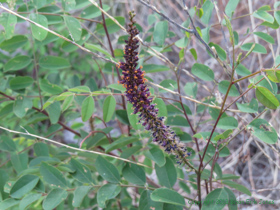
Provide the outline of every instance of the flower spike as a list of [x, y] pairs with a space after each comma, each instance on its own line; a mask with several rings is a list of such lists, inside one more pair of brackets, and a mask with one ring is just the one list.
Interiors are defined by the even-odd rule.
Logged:
[[178, 146], [178, 140], [175, 133], [167, 126], [164, 123], [164, 117], [158, 117], [158, 110], [155, 106], [155, 104], [150, 104], [153, 100], [150, 92], [145, 83], [146, 79], [144, 77], [145, 73], [142, 69], [142, 66], [136, 69], [139, 59], [137, 50], [139, 46], [136, 37], [139, 33], [139, 32], [135, 25], [135, 21], [133, 19], [135, 15], [132, 11], [129, 14], [130, 23], [127, 30], [130, 36], [125, 42], [124, 55], [125, 62], [119, 62], [118, 66], [122, 71], [122, 76], [119, 82], [121, 84], [126, 88], [125, 95], [127, 99], [133, 106], [134, 110], [133, 114], [139, 113], [139, 120], [145, 128], [146, 130], [150, 130], [152, 134], [153, 141], [158, 143], [165, 148], [165, 151], [177, 153], [178, 157], [183, 159], [187, 156], [191, 156], [180, 146]]

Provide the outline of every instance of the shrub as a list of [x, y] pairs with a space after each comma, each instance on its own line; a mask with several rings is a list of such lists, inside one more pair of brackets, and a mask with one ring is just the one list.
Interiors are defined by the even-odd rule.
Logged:
[[[265, 172], [278, 171], [279, 143], [277, 135], [279, 104], [278, 84], [280, 80], [279, 34], [280, 14], [278, 10], [279, 2], [272, 5], [258, 5], [248, 1], [249, 11], [244, 12], [238, 0], [229, 0], [224, 7], [211, 0], [175, 3], [171, 1], [152, 3], [140, 0], [116, 4], [116, 1], [72, 0], [8, 1], [2, 0], [0, 22], [3, 28], [0, 38], [0, 131], [0, 166], [0, 209], [139, 209], [224, 209], [237, 209], [238, 205], [256, 205], [256, 202], [275, 208], [279, 195], [270, 196], [264, 190], [276, 183], [277, 176], [268, 176], [259, 183]], [[137, 11], [128, 13], [127, 8], [133, 5]], [[263, 202], [254, 200], [264, 197], [268, 198]], [[259, 175], [254, 178], [252, 170]], [[244, 182], [239, 181], [241, 175]]]

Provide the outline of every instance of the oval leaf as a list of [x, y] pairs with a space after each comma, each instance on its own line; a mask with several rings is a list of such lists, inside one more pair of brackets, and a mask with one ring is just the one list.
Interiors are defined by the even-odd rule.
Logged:
[[170, 158], [166, 158], [166, 162], [164, 166], [160, 167], [157, 165], [155, 165], [155, 167], [156, 173], [160, 183], [164, 186], [169, 187], [167, 188], [172, 188], [176, 182], [177, 180], [177, 174], [176, 169], [173, 163]]
[[91, 91], [88, 86], [79, 86], [69, 89], [69, 91], [74, 92], [83, 92], [90, 93]]
[[82, 33], [82, 29], [80, 23], [76, 18], [69, 16], [63, 16], [65, 21], [65, 23], [69, 31], [71, 39], [75, 42], [80, 40]]
[[62, 112], [66, 111], [69, 107], [74, 99], [74, 95], [70, 95], [72, 96], [67, 97], [64, 101], [61, 108], [62, 108]]
[[[41, 41], [45, 39], [47, 37], [48, 31], [47, 31], [44, 29], [33, 24], [31, 24], [31, 28], [33, 37], [38, 40]], [[48, 22], [47, 18], [43, 15], [35, 14], [37, 13], [33, 13], [30, 15], [30, 19], [35, 22], [45, 27], [46, 28], [48, 28]]]
[[15, 50], [18, 49], [24, 45], [28, 42], [28, 38], [25, 36], [21, 35], [18, 35], [14, 36], [10, 39], [4, 41], [0, 43], [0, 49], [10, 52]]
[[39, 61], [39, 63], [40, 67], [48, 69], [58, 69], [69, 68], [71, 66], [68, 60], [60, 57], [52, 56], [46, 56], [42, 58]]
[[47, 156], [48, 158], [49, 154], [49, 149], [47, 144], [42, 142], [40, 142], [36, 143], [33, 147], [34, 151], [37, 157], [38, 156]]
[[193, 82], [191, 83], [189, 82], [184, 86], [184, 90], [187, 95], [193, 98], [196, 98], [197, 92], [198, 86], [197, 88], [197, 83]]
[[[63, 90], [60, 86], [53, 84], [52, 84], [46, 79], [42, 79], [40, 82], [40, 86], [41, 90], [53, 95], [59, 94], [63, 92]], [[53, 103], [53, 101], [49, 101], [51, 102], [49, 105], [48, 103], [48, 107], [51, 103]]]
[[248, 189], [243, 185], [235, 183], [236, 182], [225, 180], [227, 181], [222, 181], [222, 183], [227, 185], [235, 189], [236, 189], [241, 192], [250, 196], [251, 196], [251, 193], [249, 189]]
[[32, 100], [29, 98], [28, 98], [20, 95], [15, 98], [15, 102], [13, 106], [13, 111], [17, 117], [22, 118], [23, 118], [28, 110], [28, 109], [32, 108]]
[[253, 52], [257, 53], [266, 54], [267, 52], [266, 48], [263, 46], [257, 43], [246, 43], [247, 44], [243, 44], [241, 47], [242, 50], [247, 51], [248, 51], [252, 48], [253, 44], [255, 44], [255, 46], [252, 51]]
[[149, 190], [144, 190], [141, 194], [141, 195], [139, 203], [139, 209], [146, 210], [159, 210], [163, 208], [163, 203], [159, 202], [154, 202], [156, 201], [151, 200], [151, 191]]
[[66, 199], [68, 194], [66, 190], [58, 188], [51, 190], [50, 192], [47, 196], [43, 203], [43, 207], [45, 210], [49, 210], [54, 209], [63, 201]]
[[0, 139], [0, 147], [2, 151], [15, 152], [17, 150], [15, 142], [9, 137], [7, 136], [2, 135]]
[[173, 190], [165, 188], [160, 188], [155, 190], [154, 190], [151, 195], [151, 199], [154, 201], [167, 203], [169, 204], [173, 204], [183, 206], [185, 206], [185, 201], [183, 197], [180, 194]]
[[229, 210], [236, 210], [238, 209], [237, 206], [236, 198], [233, 192], [228, 188], [224, 187], [224, 190], [227, 192], [229, 200], [228, 204]]
[[227, 116], [229, 117], [224, 117], [220, 119], [217, 125], [217, 127], [225, 130], [232, 129], [233, 129], [237, 128], [238, 124], [238, 121], [233, 117], [231, 117]]
[[256, 11], [253, 13], [253, 16], [262, 20], [266, 21], [270, 23], [273, 23], [274, 21], [274, 19], [272, 15], [271, 15], [267, 12], [263, 10], [260, 9]]
[[74, 0], [63, 0], [61, 1], [62, 5], [62, 6], [65, 11], [69, 11], [75, 9], [76, 3], [76, 1]]
[[27, 153], [23, 153], [19, 154], [15, 153], [11, 156], [11, 161], [13, 166], [17, 173], [19, 173], [25, 170], [26, 168], [27, 170], [28, 164], [28, 157]]
[[167, 117], [167, 110], [165, 102], [160, 98], [155, 98], [153, 102], [154, 103], [156, 104], [156, 108], [160, 111], [158, 111], [158, 116], [161, 117]]
[[139, 139], [134, 137], [124, 137], [120, 138], [112, 143], [107, 147], [105, 151], [106, 153], [111, 152], [111, 151], [122, 147], [132, 143], [136, 141], [139, 141]]
[[277, 142], [278, 138], [277, 132], [275, 130], [266, 120], [262, 119], [256, 119], [248, 125], [248, 129], [249, 127], [252, 131], [252, 134], [259, 139], [264, 142], [270, 144], [274, 144]]
[[202, 64], [196, 63], [192, 66], [191, 71], [192, 73], [199, 78], [205, 81], [212, 81], [214, 78], [214, 73], [212, 69], [211, 69], [207, 66]]
[[149, 64], [145, 64], [147, 65], [143, 65], [143, 69], [145, 69], [145, 72], [148, 73], [154, 73], [164, 71], [168, 71], [169, 69], [169, 67], [167, 66], [161, 65]]
[[254, 98], [253, 98], [250, 103], [247, 103], [243, 104], [236, 102], [238, 103], [236, 103], [239, 110], [243, 112], [250, 113], [254, 113], [258, 112], [258, 101]]
[[226, 6], [225, 11], [226, 15], [230, 17], [232, 17], [232, 15], [236, 9], [237, 6], [240, 0], [229, 0]]
[[99, 189], [97, 193], [97, 201], [98, 205], [102, 208], [104, 208], [106, 207], [106, 203], [105, 202], [110, 199], [114, 198], [120, 193], [121, 189], [121, 187], [113, 184], [106, 184]]
[[[175, 90], [173, 89], [177, 88], [177, 82], [175, 80], [167, 79], [168, 80], [164, 80], [160, 82], [160, 86], [164, 87], [165, 88], [171, 90]], [[159, 89], [159, 92], [164, 93], [162, 92], [167, 92], [167, 90], [163, 89]]]
[[1, 25], [4, 27], [5, 31], [5, 35], [6, 39], [8, 39], [12, 38], [12, 37], [14, 33], [14, 29], [17, 22], [17, 17], [14, 15], [10, 13], [2, 13], [1, 16], [2, 21], [0, 20]]
[[95, 166], [100, 175], [106, 180], [113, 183], [119, 183], [120, 179], [120, 175], [116, 167], [111, 163], [107, 161], [107, 160], [100, 156], [98, 156], [97, 160], [96, 158]]
[[156, 147], [153, 148], [149, 150], [145, 151], [144, 155], [148, 158], [154, 161], [159, 167], [163, 167], [165, 165], [166, 161], [164, 154], [162, 150]]
[[61, 112], [60, 103], [57, 101], [49, 105], [46, 109], [47, 112], [49, 116], [50, 120], [52, 124], [56, 124], [59, 120]]
[[256, 90], [256, 96], [259, 102], [263, 104], [265, 106], [271, 109], [276, 109], [279, 105], [279, 101], [277, 99], [267, 88], [263, 87], [257, 87]]
[[[230, 81], [224, 80], [225, 81], [221, 81], [219, 84], [218, 88], [221, 93], [226, 94], [228, 88], [230, 84]], [[239, 96], [239, 93], [236, 87], [237, 86], [232, 85], [228, 95], [231, 96], [236, 97], [234, 96]]]
[[212, 49], [214, 47], [217, 53], [217, 54], [222, 61], [223, 59], [223, 61], [227, 59], [227, 55], [224, 49], [223, 49], [217, 44], [215, 44], [211, 42], [210, 41], [209, 45]]
[[123, 177], [128, 181], [134, 184], [139, 185], [145, 185], [146, 181], [145, 170], [144, 172], [143, 168], [134, 164], [130, 164], [128, 163], [123, 169], [122, 174], [123, 172]]
[[43, 178], [47, 183], [58, 186], [59, 187], [66, 187], [66, 180], [63, 175], [59, 170], [52, 166], [48, 165], [49, 164], [42, 162], [40, 168], [40, 172], [43, 177]]
[[10, 208], [16, 205], [20, 202], [20, 200], [12, 199], [13, 198], [9, 198], [7, 199], [6, 199], [0, 202], [0, 208], [1, 210], [5, 210], [8, 209], [6, 210], [12, 209]]
[[180, 181], [179, 184], [180, 188], [182, 188], [186, 193], [190, 194], [191, 192], [190, 188], [187, 184], [182, 181]]
[[14, 90], [18, 90], [23, 89], [33, 84], [33, 79], [31, 77], [25, 76], [18, 76], [10, 80], [10, 88]]
[[34, 175], [25, 175], [21, 177], [16, 181], [11, 189], [10, 194], [12, 198], [18, 198], [18, 199], [22, 197], [27, 193], [31, 191], [37, 184], [39, 180], [39, 177]]
[[108, 96], [105, 100], [103, 106], [103, 119], [105, 122], [109, 122], [111, 119], [114, 113], [116, 105], [116, 101], [114, 97], [112, 96]]
[[88, 120], [89, 120], [89, 119], [92, 115], [94, 111], [94, 101], [92, 97], [93, 96], [87, 96], [89, 97], [85, 98], [82, 104], [81, 113], [82, 117], [82, 121], [84, 122]]
[[209, 193], [206, 197], [203, 203], [202, 210], [208, 210], [210, 209], [221, 210], [225, 207], [227, 203], [225, 202], [215, 202], [218, 201], [227, 201], [228, 199], [228, 195], [226, 191], [224, 189], [218, 188]]
[[112, 57], [110, 53], [101, 46], [96, 44], [93, 44], [85, 43], [85, 47], [93, 51], [94, 52], [98, 52], [102, 53], [107, 56], [110, 57]]
[[168, 22], [166, 21], [161, 21], [159, 22], [158, 22], [155, 26], [153, 34], [154, 40], [157, 44], [162, 45], [164, 44], [166, 36], [167, 36], [168, 28]]
[[83, 200], [88, 193], [92, 187], [90, 186], [80, 186], [76, 188], [74, 192], [74, 195], [72, 205], [75, 207], [80, 207], [82, 203]]
[[41, 194], [37, 194], [31, 193], [33, 194], [29, 194], [23, 198], [20, 202], [19, 207], [20, 210], [22, 210], [26, 209], [27, 205], [28, 206], [39, 199], [40, 198], [43, 196]]
[[179, 115], [175, 116], [172, 116], [168, 117], [166, 124], [168, 125], [177, 126], [184, 126], [189, 127], [189, 124], [185, 117], [181, 116], [177, 116]]
[[204, 3], [202, 7], [203, 11], [203, 16], [202, 14], [201, 20], [204, 24], [208, 24], [211, 18], [213, 9], [214, 8], [214, 4], [209, 0], [205, 1], [204, 2]]
[[129, 121], [131, 125], [134, 129], [139, 130], [141, 128], [141, 124], [138, 123], [139, 121], [138, 115], [137, 114], [133, 114], [134, 109], [132, 104], [130, 103], [128, 103], [127, 106], [127, 114]]
[[3, 68], [4, 68], [4, 72], [20, 70], [21, 69], [23, 69], [28, 66], [31, 62], [31, 58], [27, 56], [23, 56], [25, 55], [21, 56], [17, 56], [11, 59], [5, 64]]
[[[120, 28], [112, 19], [108, 18], [105, 21], [107, 28], [109, 34], [111, 34], [115, 33], [120, 30]], [[97, 24], [95, 32], [101, 35], [105, 35], [105, 33], [104, 29], [103, 24]], [[125, 22], [125, 18], [123, 17], [115, 17], [115, 18], [120, 24], [120, 25], [124, 26]]]
[[236, 67], [236, 73], [241, 76], [247, 76], [251, 74], [251, 73], [244, 65], [240, 64]]
[[273, 37], [266, 33], [260, 32], [255, 32], [253, 33], [262, 39], [269, 43], [274, 44], [275, 42]]
[[70, 163], [73, 169], [75, 169], [75, 172], [71, 175], [78, 180], [83, 183], [92, 183], [93, 181], [91, 174], [91, 172], [89, 168], [78, 161], [74, 159], [71, 159]]
[[[99, 16], [101, 16], [102, 13], [101, 12], [96, 6], [92, 5], [89, 6], [82, 11], [81, 16], [81, 17], [91, 19], [91, 18], [95, 18]], [[108, 5], [104, 4], [102, 4], [103, 8], [103, 10], [107, 12], [110, 8]]]

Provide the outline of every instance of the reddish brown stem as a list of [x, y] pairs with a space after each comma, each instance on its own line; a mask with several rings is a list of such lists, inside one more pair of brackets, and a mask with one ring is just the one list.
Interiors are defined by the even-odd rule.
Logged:
[[[107, 27], [105, 19], [104, 13], [102, 13], [103, 27], [106, 34], [106, 35], [109, 45], [112, 57], [115, 58], [114, 52], [111, 42]], [[125, 100], [123, 95], [120, 97], [122, 97], [123, 109], [127, 110], [126, 109]], [[121, 80], [121, 78], [118, 67], [116, 67], [117, 74], [118, 78], [118, 80]], [[102, 7], [103, 9], [102, 0], [99, 0], [100, 5], [101, 9]], [[130, 131], [130, 128], [128, 124], [128, 131]], [[121, 127], [120, 128], [121, 130]]]
[[85, 143], [83, 142], [94, 134], [97, 133], [101, 133], [105, 135], [111, 144], [112, 142], [112, 138], [111, 140], [109, 136], [107, 136], [107, 134], [105, 132], [97, 130], [98, 131], [91, 131], [80, 143], [79, 148], [81, 148], [83, 143]]
[[[248, 92], [255, 87], [253, 86], [249, 88], [243, 93], [238, 97], [224, 109], [223, 112], [224, 112], [232, 105], [239, 99], [242, 97]], [[259, 81], [254, 84], [255, 85], [256, 85], [261, 82], [261, 81], [265, 79], [266, 78], [263, 78], [259, 80]]]
[[[193, 127], [187, 114], [184, 106], [182, 102], [182, 99], [180, 89], [180, 82], [179, 77], [176, 73], [177, 82], [178, 86], [178, 92], [180, 96], [179, 97], [180, 101], [178, 102], [180, 103], [184, 113], [185, 117], [187, 120], [194, 136], [196, 133], [195, 129]], [[200, 152], [200, 148], [199, 147], [197, 138], [194, 138], [196, 145], [197, 151]], [[201, 162], [201, 156], [199, 153], [199, 158]]]
[[103, 79], [106, 87], [108, 84], [106, 80], [105, 76], [100, 66], [94, 57], [93, 58], [94, 60], [97, 65], [101, 75], [102, 75], [102, 76]]

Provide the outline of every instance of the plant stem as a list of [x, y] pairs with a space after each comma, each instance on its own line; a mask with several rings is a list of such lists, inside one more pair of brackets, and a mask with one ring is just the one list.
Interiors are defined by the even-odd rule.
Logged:
[[[217, 119], [214, 125], [210, 135], [207, 143], [204, 150], [202, 158], [199, 165], [197, 177], [198, 182], [199, 186], [198, 185], [199, 193], [199, 199], [200, 205], [199, 203], [199, 208], [201, 208], [201, 193], [200, 188], [201, 190], [200, 181], [202, 170], [201, 170], [203, 166], [203, 160], [206, 154], [206, 152], [212, 137], [214, 132], [221, 117], [224, 112], [223, 108], [224, 110], [225, 103], [229, 94], [229, 92], [233, 84], [234, 74], [234, 68], [231, 73], [231, 79], [230, 84], [228, 88], [224, 99], [222, 105]], [[210, 184], [211, 186], [211, 183]]]
[[[115, 58], [115, 56], [111, 41], [107, 27], [105, 19], [105, 16], [103, 12], [102, 13], [103, 27], [105, 31], [111, 53], [112, 57]], [[122, 100], [123, 109], [126, 110], [126, 108], [125, 99], [123, 95], [121, 96]], [[116, 67], [117, 77], [118, 75], [118, 79], [120, 82], [121, 78], [120, 73], [118, 67]], [[102, 0], [99, 0], [101, 10], [102, 8], [103, 10]], [[121, 128], [121, 124], [118, 119], [117, 121], [118, 123], [121, 130], [122, 130]], [[128, 132], [129, 130], [130, 132], [130, 127], [128, 124]], [[129, 134], [131, 132], [127, 133]], [[114, 77], [113, 74], [112, 76]]]
[[261, 81], [265, 79], [266, 78], [263, 78], [261, 79], [249, 88], [243, 93], [239, 96], [231, 103], [223, 110], [223, 113], [232, 105], [239, 99], [242, 97], [248, 92], [252, 89], [254, 88], [254, 86], [261, 82]]
[[[76, 16], [70, 16], [77, 19], [84, 20], [97, 23], [102, 24], [102, 22], [95, 20], [84, 18]], [[42, 12], [37, 12], [38, 14], [50, 16], [63, 16], [60, 14], [46, 13]], [[29, 12], [16, 12], [19, 14], [32, 14]]]
[[[267, 109], [264, 109], [259, 115], [252, 120], [245, 126], [241, 129], [233, 136], [225, 143], [224, 144], [219, 150], [219, 152], [223, 150], [221, 149], [224, 149], [229, 143], [231, 141], [239, 134], [244, 130], [245, 130], [247, 125], [248, 125], [256, 119], [258, 119], [263, 113], [267, 111]], [[210, 163], [214, 156], [210, 158], [206, 164], [205, 163], [202, 169], [202, 172], [208, 164], [209, 163]]]

